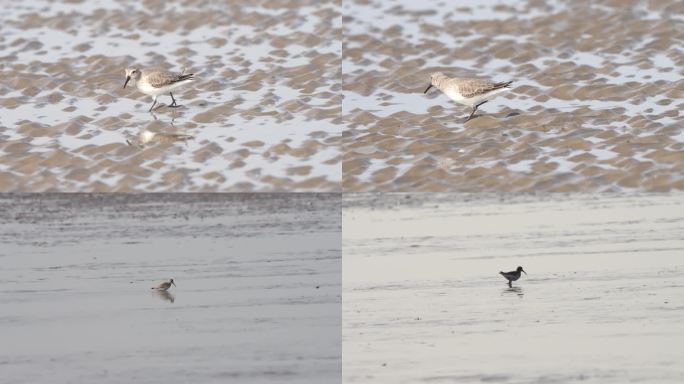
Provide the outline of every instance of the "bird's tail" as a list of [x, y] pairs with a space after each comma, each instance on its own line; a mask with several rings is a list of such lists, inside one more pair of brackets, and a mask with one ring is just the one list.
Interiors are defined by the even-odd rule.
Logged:
[[177, 81], [190, 80], [194, 80], [194, 74], [190, 73], [192, 74], [183, 74], [179, 76], [179, 80]]
[[509, 81], [507, 82], [503, 82], [496, 84], [496, 88], [512, 88], [511, 84], [512, 84], [513, 81]]

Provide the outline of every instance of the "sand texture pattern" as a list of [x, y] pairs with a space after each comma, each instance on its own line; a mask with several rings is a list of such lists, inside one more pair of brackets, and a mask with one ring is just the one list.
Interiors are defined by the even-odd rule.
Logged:
[[[188, 1], [56, 2], [41, 0], [7, 4], [4, 10], [0, 49], [3, 65], [0, 94], [0, 191], [62, 192], [81, 191], [161, 192], [224, 191], [339, 191], [341, 179], [341, 2], [295, 1], [238, 1], [222, 2]], [[173, 93], [182, 108], [173, 109], [164, 106], [149, 114], [152, 98], [131, 87], [122, 90], [125, 68], [133, 66], [196, 74], [195, 83]], [[159, 104], [170, 105], [171, 97], [162, 94]]]
[[[344, 134], [343, 184], [345, 191], [663, 191], [684, 189], [684, 54], [684, 3], [664, 1], [522, 1], [506, 6], [497, 1], [480, 1], [460, 7], [444, 1], [375, 0], [353, 0], [344, 3], [343, 114], [348, 128]], [[430, 73], [438, 71], [458, 77], [482, 77], [497, 81], [514, 81], [512, 90], [481, 106], [473, 120], [463, 123], [471, 109], [454, 103], [435, 88], [424, 96]]]

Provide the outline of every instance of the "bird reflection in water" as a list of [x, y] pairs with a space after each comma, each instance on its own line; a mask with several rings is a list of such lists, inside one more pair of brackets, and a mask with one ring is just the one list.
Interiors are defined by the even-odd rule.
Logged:
[[521, 298], [524, 296], [524, 292], [522, 288], [518, 286], [513, 287], [507, 288], [503, 290], [501, 295], [503, 296], [504, 295], [517, 294], [517, 296]]
[[168, 133], [158, 133], [145, 129], [141, 129], [137, 139], [137, 144], [130, 140], [126, 140], [128, 145], [136, 145], [142, 148], [145, 145], [151, 142], [167, 143], [180, 142], [186, 142], [189, 140], [194, 139], [194, 136], [186, 134], [174, 133], [166, 134]]
[[175, 302], [175, 295], [167, 291], [154, 291], [154, 292], [160, 299], [173, 303]]
[[[126, 143], [129, 145], [136, 145], [142, 149], [146, 144], [154, 142], [162, 143], [185, 142], [187, 145], [187, 141], [194, 139], [194, 136], [182, 133], [166, 133], [154, 132], [146, 128], [142, 128], [138, 134], [137, 139], [129, 140], [131, 139], [126, 139]], [[170, 124], [171, 128], [175, 130], [176, 129], [174, 125], [175, 115]], [[156, 114], [152, 113], [155, 120], [157, 120]]]

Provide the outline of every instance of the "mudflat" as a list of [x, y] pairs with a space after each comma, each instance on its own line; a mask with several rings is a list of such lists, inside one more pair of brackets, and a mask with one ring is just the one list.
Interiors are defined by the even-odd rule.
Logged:
[[[341, 179], [341, 6], [339, 1], [235, 1], [216, 3], [197, 1], [56, 2], [39, 0], [5, 5], [0, 50], [3, 63], [0, 97], [0, 191], [67, 192], [339, 191]], [[196, 74], [196, 82], [173, 93], [182, 108], [161, 107], [151, 114], [147, 112], [153, 100], [133, 87], [123, 88], [125, 68], [130, 66]], [[158, 102], [168, 105], [172, 101], [168, 95], [161, 95]]]
[[[684, 31], [681, 26], [682, 2], [610, 1], [518, 1], [507, 5], [495, 0], [458, 5], [438, 0], [351, 0], [344, 3], [343, 113], [347, 128], [344, 139], [343, 184], [345, 191], [458, 191], [465, 192], [566, 191], [664, 191], [684, 189], [684, 62], [678, 48], [684, 43]], [[474, 120], [464, 123], [471, 109], [454, 103], [437, 89], [424, 96], [430, 73], [438, 71], [457, 77], [481, 77], [497, 81], [513, 81], [513, 89], [481, 106]]]

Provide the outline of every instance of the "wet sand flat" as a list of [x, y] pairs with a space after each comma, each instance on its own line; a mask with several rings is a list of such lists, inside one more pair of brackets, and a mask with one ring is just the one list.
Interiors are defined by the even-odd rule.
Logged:
[[[341, 305], [340, 194], [244, 194], [42, 195], [0, 195], [0, 336], [0, 375], [2, 383], [189, 383], [336, 383], [341, 375]], [[174, 277], [176, 285], [165, 295], [149, 290], [154, 282]]]
[[[341, 1], [207, 1], [55, 1], [11, 2], [5, 6], [0, 46], [3, 69], [0, 92], [0, 191], [45, 192], [109, 192], [314, 191], [339, 191], [341, 179]], [[173, 93], [182, 108], [162, 108], [148, 114], [153, 99], [132, 87], [123, 89], [125, 68], [130, 66], [196, 74], [195, 83]], [[158, 103], [170, 105], [170, 96], [161, 95]]]
[[[684, 189], [684, 61], [680, 50], [684, 40], [684, 3], [665, 1], [475, 1], [350, 0], [344, 3], [343, 113], [347, 128], [344, 139], [343, 184], [346, 191], [457, 191], [461, 192], [558, 191], [667, 191]], [[437, 89], [423, 95], [431, 73], [438, 70], [454, 77], [482, 77], [497, 81], [514, 81], [512, 90], [481, 106], [475, 119], [463, 124], [471, 109], [454, 103]]]
[[[621, 195], [553, 195], [363, 194], [345, 196], [343, 219], [343, 383], [351, 383], [624, 383], [628, 382], [679, 383], [684, 379], [684, 370], [680, 363], [684, 358], [684, 304], [681, 293], [684, 283], [684, 211], [682, 194]], [[510, 290], [498, 272], [513, 270], [520, 264], [527, 272]]]

